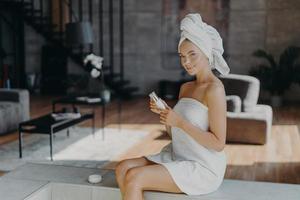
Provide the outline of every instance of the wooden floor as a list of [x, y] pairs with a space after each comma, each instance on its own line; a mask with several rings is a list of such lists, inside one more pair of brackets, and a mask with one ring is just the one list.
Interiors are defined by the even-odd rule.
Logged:
[[[274, 182], [289, 183], [300, 183], [300, 139], [299, 135], [300, 115], [300, 105], [289, 105], [274, 109], [274, 116], [271, 139], [267, 145], [253, 145], [227, 144], [225, 150], [227, 157], [227, 169], [225, 178], [244, 180], [250, 180]], [[124, 159], [137, 157], [157, 153], [166, 145], [171, 141], [163, 131], [165, 126], [160, 125], [157, 115], [150, 112], [148, 108], [148, 98], [139, 98], [128, 101], [122, 103], [121, 127], [129, 129], [139, 129], [148, 130], [150, 134], [137, 144], [136, 144], [127, 151], [112, 160], [105, 168], [114, 169], [115, 164], [119, 161]], [[51, 102], [55, 97], [49, 97], [31, 96], [31, 118], [36, 117], [47, 113], [51, 111]], [[110, 127], [117, 126], [118, 119], [117, 102], [113, 102], [105, 108], [107, 109], [105, 124]], [[15, 140], [19, 137], [17, 133], [13, 133], [6, 136], [0, 136], [0, 145]], [[101, 107], [96, 111], [96, 126], [101, 128]], [[86, 122], [82, 126], [91, 126], [90, 122]], [[167, 103], [172, 106], [176, 102], [170, 101]], [[82, 107], [80, 111], [86, 111]]]

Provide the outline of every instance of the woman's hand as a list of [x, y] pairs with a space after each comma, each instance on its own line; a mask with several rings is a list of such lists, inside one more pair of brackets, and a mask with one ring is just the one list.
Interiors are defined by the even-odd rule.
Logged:
[[[165, 110], [163, 109], [158, 108], [155, 102], [155, 101], [150, 98], [150, 110], [155, 113], [158, 114], [160, 114], [162, 110]], [[167, 109], [169, 106], [167, 104], [164, 100], [160, 99]]]
[[160, 116], [160, 122], [165, 125], [175, 127], [179, 127], [183, 120], [183, 118], [172, 109], [169, 107], [167, 107], [167, 108], [161, 111]]

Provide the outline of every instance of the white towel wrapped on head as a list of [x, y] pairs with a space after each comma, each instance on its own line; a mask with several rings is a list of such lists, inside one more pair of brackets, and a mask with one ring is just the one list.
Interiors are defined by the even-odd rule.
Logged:
[[217, 69], [220, 73], [225, 75], [229, 73], [230, 70], [227, 64], [222, 55], [224, 51], [222, 41], [222, 39], [216, 29], [202, 21], [200, 14], [187, 14], [181, 22], [180, 28], [181, 32], [181, 36], [178, 47], [178, 51], [179, 53], [179, 48], [182, 42], [186, 39], [190, 40], [194, 44], [206, 55], [209, 61], [211, 67]]

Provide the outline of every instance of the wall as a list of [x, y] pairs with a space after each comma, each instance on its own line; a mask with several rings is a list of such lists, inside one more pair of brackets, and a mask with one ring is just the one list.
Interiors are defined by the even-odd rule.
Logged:
[[[296, 45], [300, 46], [300, 1], [288, 0], [254, 0], [250, 1], [244, 0], [230, 0], [230, 12], [228, 40], [228, 63], [233, 73], [242, 74], [248, 74], [250, 68], [262, 62], [250, 55], [255, 51], [260, 48], [265, 50], [274, 55], [277, 59], [284, 49], [290, 45]], [[299, 86], [293, 85], [291, 89], [285, 94], [285, 99], [290, 100], [300, 100], [299, 90], [300, 92]], [[261, 92], [261, 98], [264, 99], [268, 98], [269, 94], [265, 92]]]
[[[125, 1], [127, 5], [125, 9], [125, 67], [126, 65], [125, 77], [132, 80], [133, 85], [136, 85], [140, 87], [140, 93], [146, 94], [158, 88], [158, 82], [163, 79], [170, 80], [178, 80], [180, 77], [181, 69], [177, 60], [173, 56], [169, 59], [168, 54], [169, 52], [167, 48], [163, 48], [162, 40], [166, 38], [162, 29], [162, 23], [164, 23], [162, 16], [162, 0], [154, 0], [150, 1], [146, 0], [131, 0], [129, 1]], [[171, 43], [169, 43], [175, 50], [176, 53], [178, 35], [169, 35]], [[179, 33], [177, 28], [174, 30], [172, 26], [170, 28]], [[174, 16], [174, 13], [169, 15], [170, 17]], [[172, 20], [171, 18], [171, 23], [175, 23]], [[176, 10], [175, 13], [177, 15]]]
[[[189, 12], [201, 11], [204, 15], [204, 19], [217, 26], [209, 9], [211, 9], [211, 2], [219, 2], [216, 0], [212, 1], [206, 0], [187, 0], [183, 1], [177, 0], [125, 0], [125, 22], [124, 26], [125, 36], [125, 50], [124, 54], [125, 66], [125, 78], [130, 80], [133, 86], [140, 86], [140, 94], [146, 94], [157, 88], [159, 81], [163, 79], [172, 80], [180, 80], [182, 71], [176, 53], [179, 36], [179, 22], [181, 13], [179, 8], [185, 2]], [[232, 73], [243, 74], [248, 74], [249, 69], [260, 61], [251, 56], [252, 52], [260, 48], [264, 49], [277, 56], [281, 53], [283, 49], [290, 45], [300, 45], [300, 1], [290, 0], [223, 0], [228, 3], [228, 19], [225, 20], [227, 28], [222, 34], [226, 43], [226, 57]], [[40, 62], [36, 44], [32, 43], [29, 44], [27, 55], [27, 71], [32, 71]], [[298, 86], [293, 86], [290, 91], [286, 94], [285, 98], [289, 100], [295, 100], [300, 99], [300, 91]], [[119, 63], [118, 36], [116, 33], [115, 37], [115, 51], [116, 55], [115, 59], [116, 69]], [[118, 32], [118, 14], [115, 15], [115, 31]], [[82, 72], [72, 65], [68, 68], [71, 74], [73, 71]], [[109, 62], [108, 52], [108, 48], [104, 48], [106, 49], [104, 56], [105, 62]], [[105, 47], [108, 47], [108, 33], [106, 29], [105, 36]], [[99, 18], [96, 13], [93, 18], [95, 24], [99, 23]], [[31, 41], [38, 38], [31, 35], [26, 39]], [[96, 34], [95, 42], [96, 44], [95, 52], [98, 53], [97, 48], [98, 39]], [[96, 9], [99, 1], [94, 0], [94, 9]], [[262, 92], [262, 98], [268, 98], [268, 94]], [[106, 15], [109, 7], [105, 3], [105, 13]], [[118, 4], [114, 4], [115, 8], [118, 9]], [[166, 5], [171, 6], [166, 9]], [[107, 24], [107, 19], [103, 21]], [[31, 55], [36, 56], [31, 59]]]

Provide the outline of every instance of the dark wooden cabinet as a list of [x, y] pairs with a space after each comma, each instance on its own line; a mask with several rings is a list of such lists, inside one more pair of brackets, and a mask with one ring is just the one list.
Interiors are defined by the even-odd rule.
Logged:
[[43, 46], [42, 51], [42, 56], [41, 83], [41, 90], [42, 94], [55, 94], [59, 95], [61, 94], [65, 94], [67, 89], [67, 52], [66, 52], [61, 48], [56, 46], [52, 46], [46, 45], [48, 46]]
[[0, 87], [8, 87], [9, 84], [13, 88], [25, 88], [26, 86], [25, 72], [24, 41], [24, 24], [23, 20], [22, 15], [17, 8], [10, 5], [3, 4], [0, 0]]

